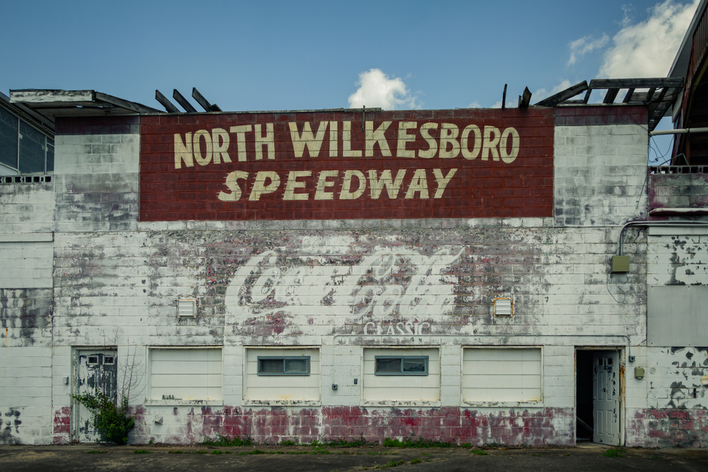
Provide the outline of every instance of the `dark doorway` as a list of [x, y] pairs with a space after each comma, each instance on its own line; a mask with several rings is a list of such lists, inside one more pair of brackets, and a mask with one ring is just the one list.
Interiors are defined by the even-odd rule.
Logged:
[[610, 350], [576, 349], [576, 442], [589, 441], [611, 445], [619, 445], [622, 416], [621, 411], [621, 378], [620, 351], [616, 349]]
[[593, 438], [594, 419], [593, 406], [593, 351], [581, 350], [576, 350], [576, 442], [590, 442]]

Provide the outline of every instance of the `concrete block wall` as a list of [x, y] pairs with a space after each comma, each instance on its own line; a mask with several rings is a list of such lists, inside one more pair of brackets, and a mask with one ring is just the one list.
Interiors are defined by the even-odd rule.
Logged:
[[[548, 220], [447, 221], [418, 220], [412, 229], [397, 229], [397, 222], [382, 221], [357, 229], [331, 229], [331, 223], [290, 222], [275, 230], [271, 223], [242, 223], [241, 230], [224, 230], [234, 223], [208, 223], [201, 229], [57, 234], [55, 345], [117, 345], [120, 351], [128, 346], [224, 346], [223, 408], [192, 405], [143, 406], [139, 397], [134, 401], [144, 422], [131, 437], [135, 441], [181, 442], [186, 438], [240, 431], [262, 441], [288, 437], [302, 424], [310, 425], [300, 439], [349, 433], [374, 438], [380, 435], [430, 431], [431, 425], [447, 422], [466, 431], [469, 412], [481, 423], [474, 436], [440, 430], [440, 437], [463, 442], [572, 443], [574, 392], [573, 345], [625, 345], [625, 334], [637, 339], [643, 335], [642, 306], [645, 294], [633, 287], [646, 276], [640, 263], [621, 281], [610, 280], [608, 260], [616, 246], [611, 229], [554, 228]], [[518, 418], [507, 408], [460, 408], [460, 369], [461, 347], [475, 345], [544, 345], [544, 405], [527, 408], [529, 417]], [[418, 346], [422, 344], [441, 348], [442, 373], [440, 407], [408, 408], [399, 416], [387, 408], [361, 407], [361, 371], [362, 346]], [[300, 406], [244, 407], [242, 398], [244, 345], [296, 345], [320, 347], [322, 360], [321, 405], [316, 408]], [[361, 278], [370, 272], [360, 268], [374, 255], [386, 250], [400, 255], [387, 280], [367, 280], [365, 287], [404, 287], [390, 315], [359, 307], [353, 301]], [[432, 264], [423, 294], [433, 294], [424, 313], [404, 317], [400, 311], [411, 280], [394, 280], [413, 270], [413, 255], [431, 257], [445, 247], [456, 258], [448, 264]], [[500, 294], [514, 297], [516, 310], [512, 320], [492, 317], [492, 299]], [[261, 292], [261, 302], [250, 298], [262, 272], [273, 274], [276, 268], [285, 284], [271, 284], [272, 294]], [[388, 336], [388, 327], [401, 321], [429, 324], [419, 336]], [[196, 297], [199, 309], [197, 319], [177, 319], [176, 300], [183, 297]], [[624, 246], [636, 262], [646, 258], [641, 232]], [[523, 421], [547, 425], [534, 432], [512, 433]], [[387, 273], [380, 257], [372, 272]], [[364, 335], [368, 322], [373, 334], [380, 325], [381, 335]], [[346, 413], [350, 425], [343, 425], [337, 415]], [[156, 415], [165, 418], [162, 426], [153, 425]], [[404, 425], [411, 421], [419, 425], [412, 429]], [[271, 265], [269, 250], [277, 253]]]
[[650, 209], [661, 208], [704, 208], [708, 207], [708, 174], [703, 173], [685, 174], [673, 174], [655, 173], [650, 175], [649, 190], [648, 196]]
[[[74, 346], [118, 347], [120, 365], [127, 365], [133, 352], [137, 378], [130, 401], [138, 422], [130, 440], [184, 443], [219, 434], [248, 435], [259, 441], [301, 440], [348, 437], [380, 440], [384, 437], [422, 436], [469, 443], [574, 444], [575, 346], [625, 347], [628, 336], [640, 363], [668, 356], [636, 347], [646, 338], [647, 237], [644, 229], [626, 229], [623, 248], [632, 260], [629, 274], [609, 274], [610, 259], [617, 249], [620, 224], [646, 216], [646, 134], [624, 114], [606, 116], [592, 124], [587, 116], [557, 115], [555, 134], [555, 218], [522, 218], [371, 220], [211, 221], [138, 222], [139, 137], [136, 119], [117, 118], [112, 126], [89, 120], [66, 121], [57, 137], [56, 216], [54, 242], [54, 320], [51, 333], [54, 363], [50, 367], [51, 442], [69, 442], [71, 406], [63, 380], [70, 372]], [[543, 403], [519, 408], [461, 405], [461, 351], [467, 346], [543, 346]], [[396, 408], [362, 405], [361, 382], [362, 348], [384, 346], [429, 346], [441, 349], [440, 406], [424, 407], [409, 405]], [[320, 405], [244, 406], [242, 393], [245, 346], [318, 346], [322, 365]], [[159, 405], [144, 404], [150, 346], [223, 346], [223, 405], [207, 406], [187, 402]], [[628, 378], [625, 402], [628, 416], [647, 406], [647, 384]], [[492, 316], [493, 298], [512, 296], [516, 313], [511, 319]], [[198, 314], [193, 320], [176, 318], [177, 299], [196, 298]], [[649, 429], [627, 427], [627, 438], [641, 442]], [[421, 328], [413, 334], [396, 332], [398, 322]], [[19, 424], [12, 437], [23, 443], [30, 437]]]
[[0, 444], [46, 444], [52, 441], [51, 377], [52, 361], [51, 337], [52, 319], [53, 253], [52, 232], [54, 228], [54, 184], [49, 177], [48, 182], [8, 183], [0, 184], [0, 300], [0, 411]]
[[39, 288], [23, 289], [0, 288], [0, 371], [2, 375], [0, 379], [0, 444], [46, 444], [52, 442], [52, 366], [53, 360], [51, 343], [52, 313], [52, 290]]
[[2, 208], [0, 215], [0, 235], [13, 235], [40, 233], [49, 233], [53, 231], [55, 222], [54, 217], [55, 205], [54, 182], [50, 176], [49, 182], [5, 183], [0, 184], [0, 201]]
[[556, 109], [554, 196], [556, 223], [560, 225], [619, 225], [631, 220], [644, 220], [647, 215], [647, 204], [646, 189], [648, 174], [647, 164], [648, 156], [648, 135], [646, 131], [646, 109], [639, 107], [571, 107]]
[[54, 179], [57, 195], [55, 220], [57, 232], [116, 231], [134, 230], [137, 226], [139, 179], [139, 117], [115, 117], [111, 118], [80, 118], [60, 120], [57, 124], [55, 143], [55, 162]]
[[[627, 444], [655, 447], [677, 446], [686, 447], [708, 447], [708, 406], [706, 402], [708, 387], [702, 384], [701, 377], [708, 375], [708, 349], [704, 346], [691, 346], [681, 342], [679, 333], [673, 346], [651, 346], [640, 349], [636, 365], [645, 369], [645, 379], [635, 381], [632, 370], [627, 372], [628, 392], [633, 398], [627, 409], [628, 415]], [[685, 286], [701, 286], [708, 283], [708, 274], [706, 256], [708, 249], [708, 229], [699, 227], [668, 228], [649, 228], [648, 244], [647, 277], [648, 290], [658, 287], [677, 287], [676, 297], [685, 296], [686, 292], [682, 290]], [[660, 188], [650, 188], [650, 195], [655, 195], [654, 205], [659, 195], [667, 196], [661, 204], [672, 208], [688, 206], [692, 203], [680, 199], [681, 195], [689, 198], [705, 190], [704, 185], [688, 186], [675, 185], [678, 181], [700, 183], [701, 175], [661, 175], [652, 175], [651, 184]], [[675, 318], [677, 323], [685, 325], [681, 320], [682, 312], [667, 312], [665, 316]], [[695, 326], [693, 330], [706, 330], [703, 325]], [[673, 193], [666, 192], [661, 188], [670, 188]], [[699, 206], [704, 204], [693, 201]]]
[[[55, 345], [117, 345], [120, 351], [130, 345], [224, 345], [224, 408], [204, 408], [191, 405], [135, 406], [142, 421], [132, 440], [184, 441], [186, 430], [197, 440], [215, 433], [247, 433], [259, 440], [272, 440], [298, 433], [302, 439], [350, 433], [370, 438], [423, 432], [438, 424], [440, 437], [474, 443], [573, 441], [573, 392], [572, 337], [582, 319], [581, 341], [605, 343], [608, 325], [619, 335], [640, 335], [641, 297], [632, 287], [645, 276], [639, 263], [633, 273], [608, 285], [607, 262], [616, 245], [611, 228], [558, 229], [550, 218], [520, 218], [516, 219], [233, 222], [144, 222], [120, 232], [89, 220], [56, 235], [56, 315]], [[498, 344], [545, 345], [544, 368], [553, 374], [544, 378], [544, 404], [517, 418], [505, 408], [491, 408], [472, 414], [460, 405], [460, 354], [463, 345]], [[410, 409], [399, 415], [387, 408], [361, 408], [361, 385], [353, 385], [353, 378], [361, 378], [361, 346], [416, 345], [440, 346], [442, 368], [440, 408]], [[280, 345], [320, 346], [322, 362], [322, 399], [320, 408], [288, 407], [280, 418], [280, 406], [256, 409], [242, 406], [243, 345]], [[58, 193], [100, 193], [105, 180], [84, 180], [82, 167], [62, 171]], [[513, 296], [517, 312], [511, 321], [492, 317], [492, 298], [501, 295]], [[391, 324], [401, 321], [427, 324], [418, 340], [409, 336], [386, 337]], [[137, 170], [137, 154], [130, 139], [122, 136], [110, 163], [122, 157]], [[176, 319], [176, 299], [191, 297], [198, 299], [197, 319]], [[264, 271], [277, 272], [281, 282], [273, 281], [272, 293], [253, 298], [253, 287]], [[640, 236], [625, 247], [641, 262], [645, 250]], [[94, 200], [89, 213], [106, 212], [112, 203], [108, 197]], [[71, 135], [75, 152], [92, 152], [91, 142], [81, 149], [81, 136]], [[515, 436], [508, 432], [523, 427], [523, 423], [546, 426]], [[72, 201], [60, 195], [58, 213], [73, 211]], [[365, 337], [367, 322], [370, 328], [386, 334]], [[442, 429], [443, 423], [475, 434]], [[166, 421], [157, 427], [151, 420], [159, 415]], [[414, 303], [415, 297], [424, 299], [423, 310]], [[361, 287], [371, 291], [356, 301]], [[478, 422], [477, 429], [462, 425], [467, 421]], [[423, 274], [414, 285], [410, 278], [417, 272]], [[621, 336], [608, 341], [614, 345], [623, 344]], [[400, 286], [394, 298], [385, 292]], [[370, 270], [386, 276], [372, 279]], [[411, 422], [419, 425], [412, 429], [402, 426]], [[89, 141], [103, 140], [105, 136], [92, 136]]]
[[[634, 405], [628, 405], [627, 444], [631, 446], [656, 447], [708, 447], [708, 410], [705, 405], [708, 394], [706, 386], [702, 385], [701, 378], [708, 374], [708, 350], [704, 347], [652, 347], [645, 349], [646, 355], [637, 359], [637, 363], [645, 369], [646, 374], [642, 383], [643, 389], [639, 391], [645, 395], [637, 399]], [[631, 370], [628, 374], [629, 384], [641, 382], [633, 379]]]

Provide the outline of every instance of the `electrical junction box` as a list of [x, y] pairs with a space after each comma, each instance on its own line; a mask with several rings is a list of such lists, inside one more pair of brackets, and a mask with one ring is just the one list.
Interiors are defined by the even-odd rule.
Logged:
[[640, 367], [635, 367], [634, 371], [634, 375], [636, 379], [643, 379], [645, 374], [644, 368]]
[[629, 267], [630, 263], [629, 256], [616, 256], [618, 255], [612, 257], [612, 273], [625, 273], [629, 272]]

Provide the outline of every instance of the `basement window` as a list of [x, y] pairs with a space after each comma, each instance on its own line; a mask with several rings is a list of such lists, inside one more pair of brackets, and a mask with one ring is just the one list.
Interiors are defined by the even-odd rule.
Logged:
[[258, 356], [258, 375], [310, 375], [310, 356], [286, 357], [264, 357]]
[[428, 375], [428, 356], [376, 356], [375, 361], [375, 375]]

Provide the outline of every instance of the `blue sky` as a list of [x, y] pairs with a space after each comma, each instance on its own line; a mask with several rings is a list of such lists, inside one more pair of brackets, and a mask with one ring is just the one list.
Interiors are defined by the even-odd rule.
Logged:
[[665, 76], [697, 4], [697, 0], [639, 1], [623, 2], [599, 0], [592, 3], [569, 1], [526, 2], [424, 1], [210, 1], [194, 2], [106, 1], [40, 2], [14, 2], [3, 7], [5, 47], [0, 91], [30, 88], [63, 89], [92, 89], [161, 109], [153, 97], [157, 88], [170, 98], [175, 87], [188, 97], [196, 86], [208, 100], [229, 111], [336, 108], [354, 106], [424, 109], [498, 106], [504, 85], [508, 84], [508, 102], [514, 103], [526, 86], [534, 93], [532, 104], [557, 89], [597, 77]]

